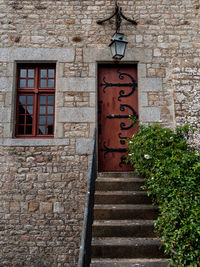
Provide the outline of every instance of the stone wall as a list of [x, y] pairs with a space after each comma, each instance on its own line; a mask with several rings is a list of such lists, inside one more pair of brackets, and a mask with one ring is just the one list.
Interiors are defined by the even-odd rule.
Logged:
[[[175, 112], [176, 119], [177, 125], [183, 125], [187, 123], [192, 126], [195, 130], [194, 134], [191, 135], [190, 142], [193, 146], [200, 150], [200, 61], [197, 62], [195, 59], [190, 58], [188, 59], [178, 59], [173, 62], [172, 81], [174, 85], [174, 90]], [[179, 78], [182, 77], [182, 79]]]
[[86, 181], [88, 166], [88, 158], [84, 155], [81, 156], [75, 155], [75, 139], [72, 138], [67, 146], [23, 146], [17, 147], [13, 146], [1, 148], [0, 153], [0, 171], [1, 175], [0, 186], [1, 191], [0, 200], [0, 242], [1, 246], [0, 255], [0, 266], [76, 266], [79, 254], [80, 240], [80, 234], [82, 230], [82, 224], [84, 208], [84, 203], [86, 191]]
[[[114, 11], [114, 0], [105, 0], [0, 0], [0, 126], [1, 164], [0, 181], [1, 211], [0, 216], [2, 255], [0, 255], [0, 266], [77, 266], [78, 252], [80, 244], [88, 167], [88, 160], [91, 153], [91, 143], [96, 123], [96, 108], [97, 92], [96, 83], [98, 63], [112, 62], [108, 46], [115, 29], [114, 20], [107, 22], [102, 26], [96, 24], [97, 20], [108, 16]], [[187, 123], [192, 124], [197, 130], [191, 138], [191, 143], [199, 149], [200, 106], [199, 108], [200, 50], [199, 20], [200, 12], [199, 0], [139, 0], [135, 1], [119, 0], [125, 16], [136, 19], [138, 23], [136, 27], [123, 20], [121, 30], [129, 41], [123, 63], [138, 63], [139, 118], [141, 123], [149, 124], [159, 120], [164, 126], [173, 127]], [[15, 121], [16, 66], [18, 62], [54, 62], [57, 68], [55, 137], [52, 141], [47, 139], [27, 140], [13, 138]]]

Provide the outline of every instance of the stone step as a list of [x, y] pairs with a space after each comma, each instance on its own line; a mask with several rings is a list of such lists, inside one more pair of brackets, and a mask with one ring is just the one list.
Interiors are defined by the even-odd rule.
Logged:
[[102, 172], [98, 173], [97, 177], [109, 177], [124, 178], [122, 177], [127, 178], [138, 178], [139, 176], [133, 172]]
[[155, 237], [153, 222], [153, 220], [103, 220], [99, 221], [94, 221], [93, 224], [92, 231], [93, 237]]
[[142, 191], [96, 191], [95, 194], [95, 204], [151, 204], [151, 199], [148, 197], [146, 192]]
[[168, 267], [166, 266], [170, 263], [169, 262], [167, 259], [152, 259], [148, 258], [136, 259], [108, 259], [106, 258], [102, 259], [94, 258], [96, 259], [92, 259], [90, 266], [91, 267]]
[[130, 219], [138, 220], [142, 219], [147, 220], [152, 220], [156, 219], [158, 214], [157, 212], [157, 208], [150, 205], [111, 205], [107, 204], [109, 205], [94, 205], [94, 220], [132, 220]]
[[90, 266], [97, 267], [126, 267], [130, 266], [135, 267], [167, 267], [168, 261], [164, 259], [164, 255], [160, 240], [155, 237], [153, 226], [153, 220], [157, 218], [158, 212], [157, 207], [151, 206], [151, 200], [141, 188], [144, 184], [144, 180], [136, 176], [133, 172], [127, 173], [99, 173], [95, 185], [95, 191], [94, 219], [92, 229], [92, 260]]
[[163, 250], [161, 246], [161, 241], [157, 238], [95, 238], [95, 236], [92, 240], [92, 258], [130, 258], [130, 254], [132, 258], [162, 258], [164, 257]]
[[144, 183], [143, 179], [137, 178], [119, 178], [111, 177], [113, 178], [108, 177], [110, 178], [98, 178], [95, 183], [95, 190], [98, 191], [133, 191], [142, 190], [141, 187], [142, 185], [143, 187]]

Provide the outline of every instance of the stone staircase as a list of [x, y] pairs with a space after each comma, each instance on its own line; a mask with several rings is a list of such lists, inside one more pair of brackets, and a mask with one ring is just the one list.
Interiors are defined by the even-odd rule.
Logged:
[[153, 221], [157, 216], [157, 209], [151, 205], [151, 199], [147, 197], [146, 192], [142, 191], [141, 187], [144, 183], [143, 179], [134, 177], [132, 173], [100, 173], [96, 181], [95, 186], [94, 220], [92, 228], [92, 257], [90, 266], [93, 267], [137, 267], [166, 267], [168, 262], [164, 257], [163, 251], [161, 247], [161, 243], [159, 239], [155, 237], [153, 226]]

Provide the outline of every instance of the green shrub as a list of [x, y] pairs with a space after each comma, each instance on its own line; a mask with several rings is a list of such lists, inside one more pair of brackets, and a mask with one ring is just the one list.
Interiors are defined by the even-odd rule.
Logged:
[[191, 130], [189, 126], [180, 127], [173, 131], [167, 128], [162, 128], [158, 123], [151, 126], [140, 126], [138, 133], [128, 140], [129, 152], [128, 162], [134, 165], [135, 172], [145, 178], [148, 195], [152, 196], [154, 204], [158, 204], [159, 210], [159, 215], [155, 224], [156, 230], [164, 243], [165, 251], [171, 258], [171, 263], [177, 266], [188, 266], [195, 267], [200, 266], [200, 175], [200, 154], [187, 144], [187, 139]]

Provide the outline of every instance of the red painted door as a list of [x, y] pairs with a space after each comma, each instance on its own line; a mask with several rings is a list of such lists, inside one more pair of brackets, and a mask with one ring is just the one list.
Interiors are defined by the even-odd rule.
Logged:
[[132, 167], [124, 163], [124, 158], [127, 154], [126, 138], [131, 136], [138, 130], [138, 122], [133, 123], [129, 117], [132, 116], [138, 119], [138, 103], [137, 80], [137, 65], [99, 65], [98, 72], [98, 171], [104, 172], [105, 171], [130, 171], [134, 169]]

